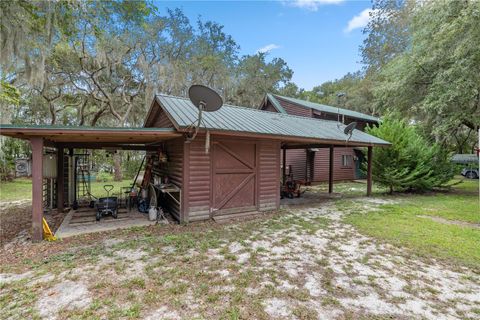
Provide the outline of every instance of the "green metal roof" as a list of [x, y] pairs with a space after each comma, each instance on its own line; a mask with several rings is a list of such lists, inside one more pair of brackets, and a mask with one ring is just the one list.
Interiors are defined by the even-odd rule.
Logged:
[[285, 100], [305, 108], [312, 109], [327, 113], [333, 114], [337, 114], [339, 113], [346, 116], [363, 120], [377, 122], [381, 121], [376, 117], [362, 113], [350, 110], [321, 104], [299, 99], [282, 96], [279, 95], [267, 94], [267, 96], [279, 112], [286, 113], [280, 103], [276, 98], [277, 97]]
[[[347, 137], [343, 132], [345, 125], [332, 121], [301, 117], [280, 113], [273, 113], [252, 108], [248, 108], [228, 105], [225, 105], [216, 112], [203, 112], [203, 127], [212, 130], [232, 131], [268, 135], [304, 138], [333, 141], [337, 141], [340, 143], [345, 143]], [[197, 121], [198, 113], [198, 109], [191, 103], [189, 99], [164, 95], [156, 95], [157, 101], [170, 116], [179, 129], [184, 129]], [[348, 143], [354, 146], [356, 142], [361, 145], [389, 145], [389, 143], [359, 130], [354, 130], [351, 138]]]

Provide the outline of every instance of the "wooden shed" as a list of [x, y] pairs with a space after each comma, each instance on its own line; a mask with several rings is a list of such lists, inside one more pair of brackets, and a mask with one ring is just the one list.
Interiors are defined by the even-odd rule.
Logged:
[[[354, 131], [348, 142], [343, 132], [344, 126], [338, 126], [335, 122], [270, 112], [249, 108], [225, 105], [217, 111], [204, 114], [203, 125], [198, 136], [192, 142], [184, 137], [197, 118], [198, 110], [188, 99], [158, 94], [153, 101], [143, 128], [104, 128], [0, 125], [0, 134], [29, 140], [32, 146], [33, 164], [32, 170], [33, 186], [32, 222], [34, 239], [38, 240], [42, 238], [41, 224], [43, 212], [42, 204], [43, 156], [43, 146], [55, 147], [58, 153], [57, 190], [64, 190], [62, 161], [65, 149], [80, 148], [111, 148], [141, 150], [161, 150], [167, 155], [169, 180], [180, 190], [181, 197], [171, 203], [171, 212], [181, 222], [230, 218], [279, 208], [280, 202], [279, 186], [286, 167], [281, 159], [282, 149], [327, 148], [331, 165], [335, 146], [368, 147], [370, 161], [373, 146], [385, 146], [389, 143], [358, 130]], [[57, 208], [63, 209], [65, 202], [62, 192], [57, 192]], [[206, 152], [205, 141], [207, 130], [210, 135], [210, 151]], [[333, 166], [329, 171], [331, 193], [333, 180]], [[368, 195], [371, 191], [371, 165], [369, 171]]]
[[[205, 130], [210, 131], [212, 148], [209, 153], [205, 153], [205, 134], [199, 135], [194, 141], [186, 143], [183, 137], [166, 142], [166, 151], [176, 164], [174, 181], [183, 189], [182, 209], [178, 211], [178, 220], [183, 221], [195, 221], [213, 218], [219, 219], [279, 208], [280, 199], [279, 188], [282, 177], [282, 154], [281, 150], [310, 147], [323, 148], [334, 152], [334, 145], [364, 146], [368, 147], [389, 145], [384, 141], [356, 129], [349, 141], [343, 132], [344, 124], [339, 127], [335, 122], [274, 113], [248, 108], [225, 105], [218, 111], [205, 114]], [[144, 125], [146, 127], [163, 127], [174, 128], [178, 132], [186, 132], [197, 116], [197, 110], [188, 99], [163, 95], [158, 95], [152, 105]]]

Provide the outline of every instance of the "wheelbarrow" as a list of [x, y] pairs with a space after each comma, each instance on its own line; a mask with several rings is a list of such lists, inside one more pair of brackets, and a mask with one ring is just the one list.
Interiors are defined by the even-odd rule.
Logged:
[[111, 215], [114, 219], [118, 219], [117, 209], [118, 211], [118, 198], [116, 197], [110, 197], [110, 192], [114, 189], [114, 185], [104, 185], [104, 188], [107, 193], [107, 197], [103, 197], [98, 199], [96, 206], [97, 208], [96, 217], [96, 221], [99, 221], [103, 216], [107, 215]]

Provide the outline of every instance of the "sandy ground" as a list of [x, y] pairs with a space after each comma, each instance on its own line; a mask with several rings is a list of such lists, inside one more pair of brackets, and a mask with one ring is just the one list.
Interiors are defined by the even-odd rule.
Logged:
[[[408, 250], [398, 248], [359, 234], [353, 227], [342, 222], [343, 213], [337, 210], [332, 201], [318, 206], [292, 209], [276, 220], [262, 220], [247, 229], [242, 223], [225, 226], [234, 237], [219, 239], [220, 245], [203, 251], [194, 246], [185, 251], [166, 243], [158, 247], [122, 247], [128, 239], [112, 238], [103, 240], [103, 253], [92, 263], [57, 272], [28, 272], [21, 274], [0, 274], [0, 283], [4, 286], [35, 286], [42, 289], [32, 305], [37, 314], [46, 319], [63, 319], [65, 310], [92, 310], [93, 299], [111, 285], [101, 283], [98, 274], [105, 279], [115, 276], [115, 282], [141, 283], [134, 291], [144, 302], [151, 283], [156, 282], [154, 289], [159, 298], [166, 290], [170, 299], [157, 299], [142, 306], [137, 317], [149, 319], [190, 319], [196, 317], [208, 319], [222, 318], [238, 296], [242, 299], [234, 313], [240, 318], [287, 319], [338, 319], [379, 318], [412, 319], [480, 319], [480, 276], [467, 268], [451, 266], [431, 259], [422, 259], [409, 254]], [[364, 206], [371, 209], [386, 202], [381, 199], [364, 199]], [[107, 308], [98, 307], [93, 314], [108, 318]], [[206, 286], [206, 294], [195, 294], [199, 286]], [[196, 270], [196, 274], [181, 273], [180, 268]], [[182, 301], [180, 305], [172, 301]], [[166, 277], [158, 284], [162, 276]]]

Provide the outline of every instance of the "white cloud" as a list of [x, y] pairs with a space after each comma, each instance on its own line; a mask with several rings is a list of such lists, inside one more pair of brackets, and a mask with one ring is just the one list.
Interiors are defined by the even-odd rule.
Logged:
[[261, 48], [260, 48], [255, 52], [257, 53], [267, 53], [271, 51], [272, 50], [280, 48], [280, 46], [275, 44], [269, 44]]
[[359, 14], [355, 16], [349, 21], [347, 27], [343, 30], [347, 33], [352, 31], [356, 29], [366, 27], [370, 19], [370, 14], [374, 12], [374, 10], [369, 8], [364, 10]]
[[296, 7], [304, 9], [311, 11], [317, 11], [320, 6], [323, 5], [334, 4], [338, 4], [344, 2], [344, 0], [292, 0], [288, 1], [283, 1], [284, 4], [290, 6]]

